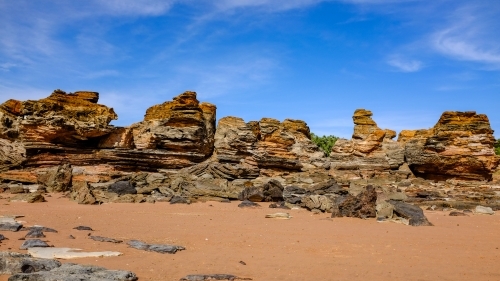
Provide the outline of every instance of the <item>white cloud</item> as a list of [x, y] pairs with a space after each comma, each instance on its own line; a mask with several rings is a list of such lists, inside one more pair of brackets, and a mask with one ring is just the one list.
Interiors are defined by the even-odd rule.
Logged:
[[399, 71], [404, 72], [416, 72], [422, 69], [423, 68], [423, 64], [421, 61], [408, 59], [403, 58], [399, 56], [394, 56], [387, 60], [388, 64], [398, 69]]
[[453, 59], [480, 63], [495, 67], [496, 68], [500, 67], [500, 37], [498, 37], [498, 30], [500, 27], [498, 20], [498, 15], [499, 9], [486, 5], [484, 6], [466, 6], [458, 8], [451, 16], [448, 25], [433, 33], [431, 37], [431, 46], [438, 52]]
[[167, 13], [175, 1], [171, 0], [140, 0], [142, 1], [134, 0], [98, 0], [94, 1], [96, 5], [101, 7], [108, 13], [115, 15], [125, 15], [154, 16], [158, 16]]

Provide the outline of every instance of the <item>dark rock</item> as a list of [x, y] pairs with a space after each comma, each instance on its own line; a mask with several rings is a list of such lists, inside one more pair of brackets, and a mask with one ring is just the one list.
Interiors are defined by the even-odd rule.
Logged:
[[468, 216], [467, 214], [463, 212], [453, 211], [451, 212], [450, 212], [449, 216]]
[[152, 244], [148, 244], [141, 241], [136, 240], [132, 240], [127, 243], [130, 247], [141, 250], [147, 251], [156, 252], [164, 254], [166, 253], [170, 254], [174, 254], [178, 251], [185, 250], [185, 248], [181, 246], [174, 245]]
[[333, 205], [332, 210], [332, 217], [350, 217], [367, 218], [376, 217], [376, 206], [377, 194], [374, 187], [369, 185], [360, 193], [356, 197], [350, 194], [337, 198]]
[[291, 209], [287, 206], [286, 206], [284, 201], [276, 203], [271, 203], [269, 206], [269, 208], [274, 208], [287, 209]]
[[229, 281], [240, 280], [253, 280], [250, 278], [241, 278], [233, 275], [225, 274], [212, 274], [210, 275], [187, 275], [187, 276], [180, 279], [180, 281], [195, 281], [216, 280], [225, 280]]
[[104, 237], [98, 236], [89, 236], [89, 238], [95, 241], [102, 242], [118, 243], [122, 243], [123, 241], [124, 240], [119, 240], [111, 238]]
[[40, 231], [47, 232], [58, 233], [58, 231], [54, 229], [46, 227], [40, 226], [34, 226], [32, 227], [24, 227], [19, 231], [31, 231], [35, 229], [39, 229]]
[[25, 238], [44, 238], [45, 236], [41, 229], [42, 228], [33, 228], [28, 231], [28, 232], [25, 236]]
[[72, 235], [69, 235], [68, 238], [70, 239], [74, 239], [76, 238]]
[[118, 181], [115, 183], [111, 184], [108, 188], [108, 192], [112, 192], [118, 194], [118, 195], [133, 194], [137, 194], [137, 191], [130, 181]]
[[283, 197], [285, 202], [292, 204], [297, 204], [301, 203], [302, 197], [307, 193], [305, 189], [299, 187], [293, 186], [288, 186], [284, 188], [283, 193]]
[[24, 225], [17, 223], [0, 223], [0, 231], [11, 231], [15, 232], [19, 231], [22, 227]]
[[78, 226], [72, 229], [78, 230], [85, 231], [92, 231], [94, 230], [90, 227], [86, 226]]
[[262, 202], [265, 198], [263, 190], [259, 187], [252, 186], [250, 187], [245, 187], [245, 189], [239, 194], [238, 199], [242, 201], [247, 200], [254, 202]]
[[[263, 197], [264, 195], [263, 201], [268, 202], [278, 202], [283, 201], [283, 191], [284, 189], [280, 182], [276, 180], [273, 179], [268, 182], [262, 187], [263, 193]], [[249, 199], [252, 201], [254, 200]]]
[[400, 201], [388, 200], [388, 202], [393, 205], [394, 209], [394, 213], [399, 216], [409, 220], [409, 224], [413, 226], [433, 226], [427, 219], [424, 214], [422, 209], [420, 207], [416, 206]]
[[245, 200], [241, 202], [241, 203], [237, 206], [241, 208], [250, 207], [260, 207], [260, 205], [254, 202], [247, 200]]
[[0, 234], [0, 242], [3, 240], [7, 240], [7, 239], [4, 235]]
[[47, 243], [39, 239], [29, 239], [25, 241], [20, 247], [21, 250], [27, 250], [28, 248], [39, 247], [50, 247]]
[[190, 204], [190, 201], [187, 199], [183, 197], [179, 196], [173, 196], [170, 201], [170, 204]]
[[69, 263], [60, 266], [49, 271], [43, 271], [31, 273], [19, 273], [12, 275], [9, 279], [9, 281], [52, 281], [56, 280], [73, 281], [79, 281], [83, 280], [90, 281], [133, 281], [138, 280], [135, 274], [129, 271], [115, 270], [110, 270], [100, 267], [88, 265], [80, 265]]
[[6, 274], [27, 273], [43, 271], [47, 271], [58, 267], [62, 264], [59, 261], [50, 259], [44, 259], [34, 258], [30, 256], [32, 255], [10, 252], [0, 252], [0, 274]]

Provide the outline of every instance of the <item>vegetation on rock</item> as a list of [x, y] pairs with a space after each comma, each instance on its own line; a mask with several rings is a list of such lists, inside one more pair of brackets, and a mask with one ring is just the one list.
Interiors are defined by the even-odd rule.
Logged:
[[495, 143], [494, 145], [495, 149], [495, 153], [498, 155], [500, 155], [500, 139], [498, 139]]
[[325, 136], [319, 136], [312, 133], [311, 136], [311, 140], [324, 152], [325, 156], [328, 156], [331, 152], [332, 148], [337, 140], [339, 138], [338, 137], [331, 135]]

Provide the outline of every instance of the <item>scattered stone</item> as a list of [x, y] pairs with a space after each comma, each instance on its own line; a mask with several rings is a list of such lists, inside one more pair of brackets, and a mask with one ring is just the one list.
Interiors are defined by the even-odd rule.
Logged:
[[242, 191], [238, 197], [239, 200], [244, 201], [246, 200], [254, 202], [262, 202], [264, 199], [264, 193], [262, 189], [258, 187], [252, 186], [251, 187], [247, 187]]
[[179, 196], [173, 196], [170, 201], [170, 204], [190, 204], [190, 200], [187, 199], [183, 197]]
[[241, 208], [245, 208], [249, 207], [252, 208], [256, 207], [260, 207], [260, 205], [254, 202], [247, 200], [245, 200], [241, 202], [241, 203], [237, 206]]
[[16, 202], [35, 203], [46, 202], [46, 201], [42, 194], [41, 194], [37, 192], [33, 193], [26, 193], [18, 194], [13, 197], [12, 196], [9, 200], [9, 202]]
[[92, 231], [94, 230], [90, 227], [86, 226], [78, 226], [72, 229], [83, 231]]
[[33, 228], [28, 231], [24, 238], [44, 238], [45, 236], [41, 229], [42, 228]]
[[463, 210], [463, 213], [468, 214], [472, 214], [474, 213], [470, 210]]
[[68, 238], [70, 239], [74, 239], [76, 238], [72, 235], [69, 235]]
[[119, 240], [111, 238], [104, 237], [98, 236], [89, 236], [89, 238], [95, 241], [102, 242], [118, 243], [122, 243], [123, 241], [124, 240]]
[[253, 280], [250, 278], [243, 278], [232, 275], [226, 274], [212, 274], [210, 275], [187, 275], [187, 276], [180, 279], [180, 281], [198, 281], [219, 280], [224, 280], [228, 281], [241, 280]]
[[449, 216], [468, 216], [467, 214], [463, 212], [453, 211], [449, 213]]
[[269, 206], [269, 208], [275, 208], [286, 209], [290, 209], [290, 207], [286, 206], [285, 202], [283, 201], [281, 202], [275, 203], [271, 203]]
[[394, 213], [398, 216], [408, 220], [409, 225], [416, 226], [432, 226], [432, 223], [429, 222], [425, 216], [422, 209], [420, 207], [409, 204], [401, 201], [389, 200], [388, 202], [393, 205], [394, 209]]
[[15, 232], [19, 231], [22, 227], [23, 225], [19, 223], [0, 223], [0, 231], [11, 231]]
[[495, 213], [491, 207], [486, 207], [478, 205], [475, 209], [475, 213], [480, 214], [494, 215]]
[[239, 261], [240, 264], [245, 265], [247, 264], [243, 261]]
[[108, 251], [94, 252], [81, 252], [81, 249], [71, 248], [62, 248], [52, 247], [48, 248], [46, 247], [44, 248], [29, 248], [27, 253], [34, 257], [41, 258], [46, 258], [69, 259], [77, 258], [96, 257], [110, 257], [119, 256], [123, 253], [117, 252]]
[[41, 247], [51, 247], [47, 243], [39, 239], [28, 239], [27, 241], [26, 239], [20, 247], [21, 250], [27, 250], [28, 248]]
[[174, 254], [178, 251], [185, 250], [185, 248], [181, 246], [172, 245], [152, 244], [148, 244], [141, 241], [136, 240], [132, 240], [127, 243], [130, 247], [131, 247], [136, 249], [148, 251], [161, 253], [163, 254], [167, 253], [170, 254]]
[[0, 242], [4, 240], [5, 240], [9, 239], [4, 236], [4, 235], [0, 234]]
[[54, 229], [42, 226], [36, 225], [35, 226], [29, 227], [24, 227], [20, 230], [23, 231], [30, 231], [35, 229], [39, 229], [40, 231], [47, 232], [58, 233], [58, 231]]
[[268, 214], [264, 217], [267, 218], [284, 219], [290, 219], [291, 217], [289, 213], [275, 213], [271, 214]]
[[35, 258], [28, 254], [0, 251], [0, 274], [5, 274], [28, 273], [46, 271], [62, 266], [60, 262], [52, 259], [43, 259]]
[[116, 281], [133, 281], [138, 280], [135, 274], [129, 271], [115, 270], [110, 270], [100, 267], [88, 265], [79, 265], [70, 263], [66, 263], [49, 271], [42, 271], [30, 273], [18, 273], [9, 277], [9, 281], [49, 281], [60, 280], [75, 281], [79, 280], [94, 281], [107, 281], [111, 280]]

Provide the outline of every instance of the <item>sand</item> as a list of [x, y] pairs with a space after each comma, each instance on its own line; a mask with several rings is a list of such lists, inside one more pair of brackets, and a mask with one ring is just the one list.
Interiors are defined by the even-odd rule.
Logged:
[[[314, 214], [305, 210], [288, 210], [293, 217], [289, 220], [264, 218], [266, 214], [284, 211], [277, 209], [269, 209], [265, 203], [258, 209], [239, 209], [236, 202], [229, 203], [213, 202], [197, 203], [189, 205], [172, 205], [164, 203], [80, 205], [53, 193], [46, 203], [9, 203], [5, 198], [0, 200], [0, 215], [25, 215], [21, 219], [27, 227], [36, 224], [57, 229], [60, 233], [45, 233], [50, 244], [55, 246], [80, 248], [86, 251], [122, 251], [122, 257], [86, 258], [62, 261], [97, 265], [113, 269], [123, 269], [135, 272], [140, 280], [177, 280], [189, 274], [205, 274], [224, 273], [261, 280], [500, 280], [500, 215], [473, 215], [466, 217], [450, 217], [446, 211], [425, 212], [434, 227], [414, 227], [388, 222], [380, 223], [373, 219], [367, 220], [348, 218], [331, 219], [328, 214]], [[173, 255], [140, 251], [121, 244], [97, 242], [88, 238], [89, 231], [79, 231], [72, 228], [80, 225], [90, 226], [95, 230], [91, 234], [125, 240], [137, 239], [150, 243], [167, 243], [185, 246], [186, 250]], [[0, 250], [27, 252], [17, 249], [22, 244], [19, 240], [26, 232], [1, 232], [10, 239], [0, 243]], [[0, 276], [0, 280], [7, 280], [7, 276]], [[71, 234], [77, 239], [68, 239]]]

